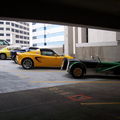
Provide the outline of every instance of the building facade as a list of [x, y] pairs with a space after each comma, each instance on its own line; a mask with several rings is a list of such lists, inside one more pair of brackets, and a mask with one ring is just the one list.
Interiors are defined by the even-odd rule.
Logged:
[[92, 56], [96, 58], [98, 57], [103, 61], [120, 61], [120, 57], [119, 53], [120, 49], [120, 33], [115, 31], [102, 30], [98, 29], [85, 28], [75, 27], [67, 27], [65, 31], [65, 53], [63, 54], [72, 55], [79, 59], [87, 59], [87, 60], [91, 59], [91, 55]]
[[58, 47], [62, 47], [64, 43], [64, 26], [60, 25], [51, 24], [35, 23], [31, 23], [31, 29], [32, 27], [31, 31], [31, 35], [30, 46], [45, 47], [52, 47], [50, 48]]
[[6, 21], [0, 20], [0, 38], [1, 40], [5, 40], [9, 42], [11, 44], [15, 44], [23, 46], [29, 46], [30, 42], [29, 43], [30, 39], [30, 32], [29, 23], [25, 22], [10, 21]]

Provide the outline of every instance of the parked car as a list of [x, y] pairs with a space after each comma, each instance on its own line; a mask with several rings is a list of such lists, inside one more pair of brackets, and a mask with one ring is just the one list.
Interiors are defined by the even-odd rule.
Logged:
[[36, 47], [23, 47], [23, 48], [16, 50], [11, 50], [11, 59], [16, 63], [17, 63], [16, 56], [16, 55], [18, 52], [21, 53], [35, 50], [40, 49]]
[[14, 49], [20, 49], [20, 47], [16, 46], [8, 46], [6, 47], [1, 49], [0, 52], [0, 59], [4, 60], [8, 58], [11, 58], [11, 52], [10, 51]]
[[10, 45], [6, 40], [0, 40], [0, 49], [1, 49]]
[[72, 56], [65, 56], [59, 55], [54, 51], [52, 49], [42, 48], [34, 51], [31, 51], [23, 53], [17, 53], [17, 61], [20, 66], [21, 64], [24, 69], [30, 69], [34, 67], [55, 67], [60, 68], [62, 64], [64, 58], [74, 59], [73, 58]]
[[93, 74], [97, 74], [97, 73], [101, 74], [105, 74], [107, 73], [109, 75], [120, 75], [120, 64], [119, 60], [118, 62], [104, 62], [99, 59], [93, 60], [87, 60], [71, 59], [67, 59], [68, 63], [67, 61], [67, 66], [66, 64], [65, 60], [66, 61], [65, 59], [62, 66], [62, 69], [66, 69], [68, 73], [74, 77], [75, 78], [81, 78], [86, 74], [88, 73], [88, 70], [93, 71]]

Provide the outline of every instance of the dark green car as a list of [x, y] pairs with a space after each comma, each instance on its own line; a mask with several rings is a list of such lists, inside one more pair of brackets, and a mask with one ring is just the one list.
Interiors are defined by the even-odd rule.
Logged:
[[108, 74], [120, 75], [120, 62], [103, 62], [99, 59], [95, 60], [87, 60], [71, 59], [65, 59], [62, 66], [62, 69], [66, 69], [68, 73], [72, 75], [75, 78], [82, 78], [86, 73], [91, 72], [92, 74], [92, 72], [97, 74], [98, 73], [103, 74], [107, 73]]

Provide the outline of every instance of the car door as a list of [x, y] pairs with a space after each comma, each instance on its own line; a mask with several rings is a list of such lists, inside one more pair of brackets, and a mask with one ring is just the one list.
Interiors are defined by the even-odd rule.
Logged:
[[40, 66], [45, 67], [60, 67], [63, 59], [63, 57], [56, 54], [53, 50], [49, 49], [41, 49], [41, 56], [38, 58], [40, 62]]

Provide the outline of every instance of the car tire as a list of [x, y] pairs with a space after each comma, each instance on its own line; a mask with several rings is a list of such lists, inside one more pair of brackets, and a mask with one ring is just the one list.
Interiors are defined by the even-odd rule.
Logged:
[[82, 78], [84, 74], [84, 71], [82, 67], [80, 66], [73, 66], [70, 71], [71, 75], [75, 78]]
[[22, 61], [22, 67], [25, 69], [32, 69], [34, 65], [33, 66], [33, 62], [32, 59], [28, 58], [24, 59]]
[[7, 59], [7, 58], [6, 54], [2, 53], [1, 55], [0, 53], [0, 59], [3, 60]]

